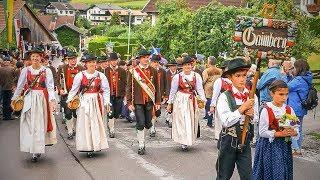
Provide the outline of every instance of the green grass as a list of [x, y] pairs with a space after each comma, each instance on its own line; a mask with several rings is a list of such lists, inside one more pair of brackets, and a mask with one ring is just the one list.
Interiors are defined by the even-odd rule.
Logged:
[[138, 9], [142, 9], [147, 2], [147, 0], [73, 0], [70, 2], [77, 3], [85, 3], [90, 5], [93, 4], [98, 4], [109, 3], [120, 6], [124, 8]]
[[313, 54], [308, 58], [308, 62], [310, 66], [311, 70], [320, 70], [320, 54], [316, 55], [317, 54]]

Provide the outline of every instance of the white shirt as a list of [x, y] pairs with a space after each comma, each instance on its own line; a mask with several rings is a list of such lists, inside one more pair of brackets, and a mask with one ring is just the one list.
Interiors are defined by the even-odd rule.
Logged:
[[190, 81], [193, 81], [194, 75], [196, 78], [196, 84], [195, 89], [200, 97], [205, 103], [206, 99], [202, 83], [202, 79], [200, 75], [199, 74], [192, 71], [189, 75], [184, 74], [184, 72], [177, 74], [173, 77], [171, 84], [170, 95], [169, 94], [168, 104], [172, 104], [174, 100], [175, 94], [177, 93], [179, 85], [179, 75], [183, 76], [182, 77], [183, 82], [186, 82], [185, 78], [186, 79]]
[[96, 71], [92, 74], [90, 74], [86, 71], [80, 71], [74, 78], [74, 79], [72, 87], [68, 95], [67, 101], [65, 102], [69, 103], [77, 93], [78, 92], [81, 85], [82, 77], [83, 79], [83, 75], [82, 73], [89, 79], [94, 78], [92, 77], [97, 77], [99, 73], [99, 76], [101, 80], [101, 87], [103, 99], [104, 105], [111, 105], [110, 102], [110, 90], [108, 80], [104, 74], [100, 72]]
[[[221, 122], [223, 127], [230, 127], [237, 123], [239, 120], [241, 125], [242, 124], [243, 124], [245, 119], [245, 115], [241, 115], [238, 109], [233, 112], [231, 110], [228, 103], [227, 97], [224, 92], [219, 96], [217, 104], [216, 109], [217, 116]], [[254, 113], [253, 122], [257, 122], [259, 117], [258, 104], [258, 99], [255, 95], [254, 100], [255, 100], [254, 105]], [[237, 105], [241, 105], [244, 103], [241, 99], [235, 98], [236, 104]], [[233, 93], [240, 93], [239, 90], [232, 86], [232, 89]], [[248, 89], [245, 88], [243, 92], [241, 93], [249, 93]]]
[[[269, 115], [266, 108], [263, 108], [260, 115], [259, 126], [259, 133], [260, 137], [269, 138], [270, 143], [271, 142], [275, 139], [274, 135], [276, 131], [274, 130], [269, 130]], [[282, 104], [284, 105], [282, 107], [278, 107], [276, 106], [271, 102], [266, 102], [267, 106], [271, 108], [275, 116], [275, 118], [279, 119], [280, 118], [286, 113], [286, 104]], [[291, 110], [291, 114], [294, 115], [295, 115], [294, 111], [290, 106]]]
[[[21, 71], [18, 82], [17, 87], [14, 94], [12, 98], [12, 100], [16, 100], [20, 95], [24, 87], [27, 82], [27, 74], [28, 70], [30, 71], [32, 75], [38, 75], [41, 71], [45, 70], [46, 74], [46, 78], [45, 82], [49, 97], [49, 101], [56, 100], [55, 96], [54, 87], [54, 82], [52, 73], [50, 69], [44, 66], [41, 66], [40, 69], [37, 70], [32, 68], [32, 66], [30, 66], [23, 68]], [[41, 79], [38, 79], [38, 83], [39, 81]]]
[[222, 85], [222, 81], [224, 81], [230, 84], [232, 84], [231, 80], [230, 80], [227, 78], [219, 78], [214, 82], [213, 87], [213, 93], [211, 102], [210, 106], [216, 107], [217, 102], [219, 95], [220, 97]]

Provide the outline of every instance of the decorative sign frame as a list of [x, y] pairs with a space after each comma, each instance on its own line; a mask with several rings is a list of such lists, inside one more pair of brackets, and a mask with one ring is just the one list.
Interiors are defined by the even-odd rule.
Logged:
[[297, 34], [297, 23], [294, 21], [289, 21], [263, 18], [242, 16], [238, 16], [236, 20], [236, 26], [235, 33], [233, 38], [235, 42], [236, 47], [244, 48], [246, 52], [259, 58], [263, 58], [283, 60], [289, 60], [291, 56], [291, 48], [295, 45]]

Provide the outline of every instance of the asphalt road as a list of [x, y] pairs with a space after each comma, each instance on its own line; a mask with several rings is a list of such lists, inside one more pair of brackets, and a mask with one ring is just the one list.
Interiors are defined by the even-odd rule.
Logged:
[[[92, 179], [123, 180], [159, 179], [172, 180], [178, 179], [195, 180], [204, 180], [215, 179], [216, 175], [215, 164], [217, 156], [216, 141], [213, 139], [214, 133], [213, 129], [207, 128], [203, 119], [201, 123], [201, 138], [198, 139], [196, 144], [186, 152], [180, 151], [180, 146], [171, 140], [171, 132], [164, 122], [164, 118], [160, 118], [157, 124], [157, 134], [155, 138], [151, 138], [148, 136], [146, 144], [146, 154], [142, 156], [137, 154], [137, 145], [135, 131], [134, 127], [135, 123], [129, 123], [123, 119], [116, 120], [116, 139], [108, 139], [110, 148], [106, 151], [97, 153], [94, 158], [88, 159], [85, 154], [78, 153], [75, 148], [75, 141], [66, 139], [66, 131], [59, 115], [56, 117], [59, 129], [58, 134], [58, 142], [55, 146], [46, 148], [46, 153], [37, 164], [30, 161], [30, 155], [19, 151], [19, 120], [9, 121], [8, 122], [0, 121], [0, 180], [17, 180], [21, 179], [28, 180], [52, 180], [65, 179], [88, 180]], [[294, 158], [294, 179], [301, 180], [319, 180], [320, 174], [320, 162], [303, 158]], [[232, 179], [239, 179], [236, 169], [235, 171]]]

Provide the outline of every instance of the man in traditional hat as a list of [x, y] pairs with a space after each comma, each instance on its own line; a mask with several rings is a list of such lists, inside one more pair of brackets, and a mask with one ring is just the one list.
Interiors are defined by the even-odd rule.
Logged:
[[10, 105], [12, 96], [13, 96], [13, 89], [15, 85], [15, 81], [14, 81], [17, 76], [15, 69], [11, 64], [11, 58], [7, 52], [3, 52], [2, 57], [3, 61], [3, 65], [0, 68], [0, 82], [1, 92], [3, 103], [3, 120], [13, 120], [12, 115], [12, 109]]
[[[157, 78], [158, 80], [157, 85], [160, 89], [161, 96], [162, 100], [165, 100], [166, 97], [167, 99], [166, 90], [167, 83], [166, 78], [166, 71], [161, 67], [160, 63], [161, 57], [158, 55], [153, 54], [151, 57], [151, 62], [150, 66], [157, 70]], [[155, 137], [156, 132], [155, 127], [155, 123], [157, 118], [160, 117], [161, 113], [161, 112], [160, 108], [158, 111], [154, 110], [154, 114], [152, 120], [152, 126], [150, 129], [150, 137]]]
[[42, 58], [42, 65], [50, 69], [53, 75], [55, 87], [57, 85], [57, 81], [58, 79], [57, 75], [57, 71], [55, 67], [52, 66], [52, 62], [53, 61], [49, 60], [49, 56], [48, 54], [44, 54]]
[[158, 79], [157, 70], [151, 67], [149, 63], [150, 52], [142, 48], [139, 53], [138, 57], [140, 64], [131, 69], [130, 73], [128, 76], [127, 86], [126, 93], [127, 102], [129, 110], [135, 112], [135, 116], [137, 121], [136, 129], [137, 127], [137, 138], [139, 143], [139, 147], [138, 154], [142, 156], [145, 152], [145, 129], [150, 129], [152, 126], [152, 113], [154, 105], [156, 110], [160, 110], [161, 96], [160, 88], [158, 85]]
[[244, 146], [241, 143], [241, 138], [245, 117], [249, 115], [253, 122], [259, 118], [258, 113], [258, 100], [256, 96], [254, 99], [249, 99], [249, 90], [245, 87], [247, 72], [251, 65], [242, 58], [238, 57], [231, 60], [228, 64], [226, 69], [221, 76], [228, 78], [232, 83], [231, 88], [220, 95], [216, 107], [216, 117], [222, 122], [222, 129], [217, 146], [219, 150], [216, 165], [217, 175], [217, 179], [220, 180], [230, 179], [232, 177], [235, 165], [236, 165], [241, 179], [252, 179], [252, 160], [250, 142], [253, 136], [253, 125], [250, 123]]
[[109, 137], [114, 139], [115, 135], [115, 119], [118, 119], [121, 113], [123, 104], [123, 100], [125, 95], [127, 76], [126, 71], [118, 66], [118, 58], [119, 60], [117, 53], [114, 52], [109, 54], [108, 61], [109, 61], [109, 65], [104, 71], [104, 73], [108, 79], [110, 90], [110, 101], [112, 105], [111, 107], [112, 109], [110, 113], [108, 115], [108, 123]]
[[[169, 68], [168, 69], [166, 72], [166, 85], [167, 83], [166, 90], [166, 97], [167, 99], [170, 93], [171, 87], [171, 83], [173, 78], [177, 73], [178, 75], [178, 69], [177, 62], [174, 60], [170, 61], [165, 65]], [[172, 128], [172, 116], [171, 114], [167, 116], [166, 120], [166, 124], [167, 124], [169, 128]]]
[[68, 49], [65, 55], [64, 54], [64, 59], [66, 62], [66, 64], [61, 65], [58, 67], [57, 80], [57, 88], [61, 97], [61, 101], [60, 103], [63, 109], [64, 117], [66, 121], [66, 125], [68, 133], [68, 139], [72, 139], [75, 134], [75, 121], [77, 117], [76, 112], [76, 110], [72, 110], [67, 106], [66, 101], [69, 93], [72, 87], [73, 82], [76, 74], [84, 69], [83, 67], [77, 64], [77, 54], [75, 50]]

